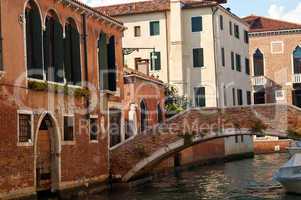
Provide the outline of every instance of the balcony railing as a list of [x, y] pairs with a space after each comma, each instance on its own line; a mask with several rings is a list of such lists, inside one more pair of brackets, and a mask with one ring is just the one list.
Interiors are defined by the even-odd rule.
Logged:
[[293, 83], [301, 83], [301, 74], [293, 74]]
[[265, 86], [267, 83], [267, 78], [264, 76], [256, 76], [252, 78], [252, 85], [255, 86]]

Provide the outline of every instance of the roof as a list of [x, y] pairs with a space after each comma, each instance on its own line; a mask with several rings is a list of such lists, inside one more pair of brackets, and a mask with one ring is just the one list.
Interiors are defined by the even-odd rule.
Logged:
[[113, 18], [106, 14], [101, 12], [98, 10], [87, 5], [83, 3], [79, 0], [62, 0], [62, 2], [66, 2], [72, 5], [85, 10], [86, 11], [91, 14], [91, 15], [100, 17], [107, 21], [108, 21], [123, 27], [123, 23]]
[[[143, 1], [130, 3], [113, 5], [109, 6], [98, 7], [94, 9], [96, 9], [105, 14], [113, 17], [118, 16], [147, 13], [169, 11], [170, 9], [170, 0], [151, 0], [149, 1]], [[183, 9], [192, 8], [209, 7], [218, 5], [222, 3], [226, 3], [228, 1], [226, 0], [180, 0], [183, 4]]]
[[244, 18], [242, 19], [249, 24], [250, 28], [249, 32], [251, 33], [254, 32], [262, 32], [277, 31], [286, 30], [297, 29], [301, 29], [301, 24], [292, 23], [292, 22], [283, 21], [265, 17], [252, 15]]
[[134, 76], [144, 80], [150, 81], [160, 85], [164, 85], [163, 81], [162, 81], [155, 77], [150, 75], [145, 74], [136, 70], [128, 68], [124, 68], [125, 77], [126, 76]]

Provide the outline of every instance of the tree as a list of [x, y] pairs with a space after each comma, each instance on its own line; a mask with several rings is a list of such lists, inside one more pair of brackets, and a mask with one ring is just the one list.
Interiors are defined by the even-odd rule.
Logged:
[[177, 91], [176, 87], [175, 87], [171, 85], [167, 85], [165, 89], [165, 94], [166, 98], [165, 103], [166, 117], [169, 118], [187, 109], [191, 104], [187, 97], [178, 95], [178, 91]]

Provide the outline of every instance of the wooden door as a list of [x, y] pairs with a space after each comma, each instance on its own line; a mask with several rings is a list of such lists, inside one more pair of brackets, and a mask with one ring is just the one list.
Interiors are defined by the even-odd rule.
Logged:
[[37, 189], [38, 191], [51, 189], [51, 147], [49, 131], [47, 130], [39, 130], [38, 136], [37, 151], [37, 169], [36, 167], [37, 175]]

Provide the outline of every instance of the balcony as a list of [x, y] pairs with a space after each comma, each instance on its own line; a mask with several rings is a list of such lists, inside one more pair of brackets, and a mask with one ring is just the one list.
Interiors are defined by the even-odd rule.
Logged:
[[252, 85], [255, 86], [265, 86], [267, 83], [267, 78], [264, 76], [256, 76], [252, 78]]
[[301, 83], [301, 74], [293, 74], [292, 81], [293, 79], [293, 83]]

